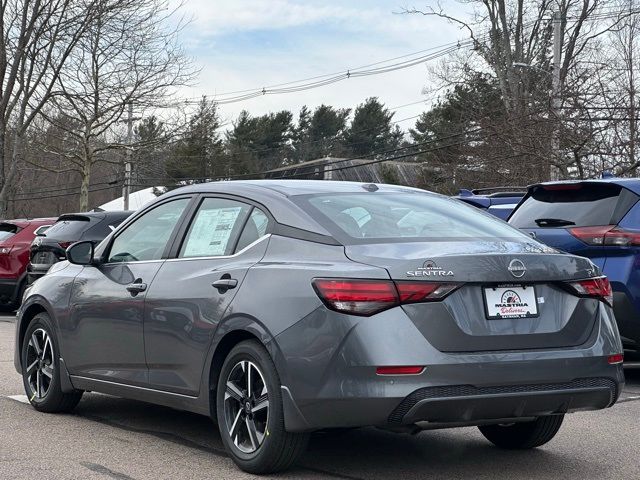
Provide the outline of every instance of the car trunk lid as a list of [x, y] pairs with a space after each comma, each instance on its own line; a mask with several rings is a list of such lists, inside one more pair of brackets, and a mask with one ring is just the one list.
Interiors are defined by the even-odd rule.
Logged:
[[556, 253], [536, 242], [494, 241], [400, 242], [351, 245], [345, 247], [346, 255], [355, 261], [385, 268], [392, 279], [398, 282], [408, 281], [454, 283], [461, 285], [443, 301], [408, 304], [401, 307], [428, 341], [436, 348], [444, 352], [465, 352], [519, 350], [570, 347], [585, 344], [593, 330], [599, 306], [596, 299], [578, 297], [565, 289], [566, 282], [581, 280], [601, 275], [589, 260], [571, 255]]

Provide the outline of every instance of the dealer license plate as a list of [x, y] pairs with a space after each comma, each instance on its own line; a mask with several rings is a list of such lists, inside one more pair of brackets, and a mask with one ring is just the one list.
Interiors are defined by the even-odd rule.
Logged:
[[488, 287], [484, 288], [484, 293], [487, 319], [506, 319], [529, 318], [538, 316], [538, 310], [537, 299], [534, 286], [502, 286], [498, 287]]

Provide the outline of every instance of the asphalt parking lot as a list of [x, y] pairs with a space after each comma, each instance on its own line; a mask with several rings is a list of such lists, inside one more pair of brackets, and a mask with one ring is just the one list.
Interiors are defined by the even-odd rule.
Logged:
[[[138, 402], [96, 394], [86, 394], [73, 415], [48, 415], [39, 413], [24, 403], [22, 383], [12, 364], [14, 325], [12, 317], [0, 317], [0, 479], [79, 479], [94, 478], [123, 480], [176, 478], [185, 479], [241, 479], [254, 477], [239, 471], [226, 456], [215, 426], [205, 417]], [[394, 434], [372, 429], [314, 434], [308, 451], [297, 468], [273, 478], [326, 479], [448, 479], [463, 478], [486, 479], [537, 478], [588, 479], [640, 479], [640, 366], [627, 369], [627, 385], [619, 404], [605, 411], [574, 414], [568, 417], [558, 436], [543, 448], [526, 452], [501, 451], [493, 447], [473, 428], [425, 432], [414, 436]]]

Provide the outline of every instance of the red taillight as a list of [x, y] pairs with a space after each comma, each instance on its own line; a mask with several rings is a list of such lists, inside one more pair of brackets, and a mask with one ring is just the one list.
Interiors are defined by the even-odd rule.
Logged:
[[376, 367], [376, 374], [381, 375], [416, 375], [420, 374], [424, 370], [424, 366], [387, 366], [383, 367]]
[[66, 250], [73, 242], [67, 241], [69, 242], [58, 242], [58, 244], [61, 248]]
[[568, 283], [579, 296], [593, 297], [603, 301], [612, 306], [613, 304], [613, 292], [609, 280], [605, 277], [600, 277], [574, 282]]
[[442, 284], [438, 283], [400, 281], [395, 283], [399, 294], [400, 303], [414, 303], [419, 302], [440, 300], [457, 288], [458, 284], [446, 283]]
[[395, 282], [387, 280], [333, 279], [315, 279], [312, 283], [318, 295], [329, 309], [355, 315], [369, 316], [382, 311], [402, 304], [440, 300], [457, 288], [458, 284], [401, 281]]
[[370, 315], [398, 304], [397, 292], [392, 281], [368, 280], [317, 279], [312, 282], [318, 294], [328, 307], [336, 311], [358, 315]]
[[578, 227], [569, 229], [569, 232], [575, 237], [589, 245], [598, 246], [640, 246], [640, 232], [636, 232], [628, 231], [612, 225], [606, 226]]
[[607, 357], [607, 360], [610, 365], [620, 364], [623, 363], [624, 359], [624, 355], [622, 354], [615, 354]]

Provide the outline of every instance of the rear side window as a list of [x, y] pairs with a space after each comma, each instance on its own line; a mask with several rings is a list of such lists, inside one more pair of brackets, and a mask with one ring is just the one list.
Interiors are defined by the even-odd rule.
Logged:
[[266, 234], [268, 223], [268, 218], [259, 208], [254, 208], [251, 213], [243, 230], [235, 250], [237, 252], [245, 248]]
[[204, 198], [190, 226], [179, 255], [183, 258], [194, 257], [208, 257], [230, 255], [239, 231], [251, 208], [248, 204], [221, 198]]
[[637, 201], [638, 197], [628, 190], [617, 185], [604, 183], [585, 184], [553, 185], [536, 187], [513, 213], [509, 220], [510, 224], [518, 228], [538, 228], [599, 226], [617, 224], [622, 218]]
[[78, 219], [76, 220], [61, 220], [57, 222], [48, 229], [46, 233], [46, 237], [67, 240], [75, 240], [80, 238], [82, 234], [90, 225], [90, 220], [87, 218], [83, 220]]
[[437, 195], [408, 192], [398, 193], [377, 193], [327, 194], [293, 197], [293, 201], [299, 205], [343, 243], [379, 243], [389, 241], [433, 241], [508, 238], [531, 241], [529, 237], [492, 216], [483, 213], [474, 207]]
[[10, 238], [20, 231], [22, 229], [16, 225], [8, 223], [0, 224], [0, 241], [4, 241]]
[[45, 225], [38, 227], [34, 232], [35, 235], [38, 236], [43, 236], [51, 226], [49, 225]]

